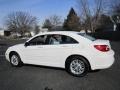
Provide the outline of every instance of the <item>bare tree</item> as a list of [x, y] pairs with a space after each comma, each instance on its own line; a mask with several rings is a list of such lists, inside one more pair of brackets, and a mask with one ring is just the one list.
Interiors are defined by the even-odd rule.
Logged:
[[56, 15], [51, 16], [49, 17], [49, 21], [50, 21], [53, 27], [54, 27], [58, 26], [62, 24], [61, 17]]
[[13, 32], [17, 32], [21, 34], [21, 36], [24, 36], [26, 32], [30, 32], [31, 29], [32, 31], [35, 27], [37, 23], [37, 21], [36, 17], [31, 16], [29, 13], [18, 11], [20, 12], [15, 12], [11, 13], [8, 15], [7, 16], [5, 22], [6, 25], [9, 31], [10, 30]]
[[120, 29], [120, 0], [115, 0], [117, 1], [111, 0], [109, 0], [110, 4], [110, 8], [109, 12], [110, 12], [109, 16], [111, 21], [112, 21], [114, 30], [115, 31]]
[[48, 28], [50, 31], [57, 27], [57, 26], [61, 26], [62, 24], [62, 20], [60, 16], [56, 15], [53, 15], [51, 16], [46, 19], [45, 20], [42, 27], [44, 28]]
[[94, 0], [94, 6], [93, 8], [89, 2], [89, 0], [77, 0], [77, 1], [79, 8], [78, 7], [79, 11], [80, 13], [81, 11], [80, 15], [82, 19], [82, 22], [85, 24], [83, 24], [85, 28], [84, 28], [86, 31], [87, 33], [87, 29], [89, 29], [93, 32], [95, 32], [95, 30], [97, 26], [97, 24], [100, 22], [98, 22], [101, 15], [104, 11], [104, 5], [105, 7], [104, 2], [105, 4], [104, 0]]

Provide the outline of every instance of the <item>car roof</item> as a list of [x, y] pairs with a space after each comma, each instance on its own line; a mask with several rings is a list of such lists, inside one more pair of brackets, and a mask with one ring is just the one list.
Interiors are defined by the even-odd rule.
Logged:
[[74, 31], [51, 31], [49, 32], [45, 32], [37, 34], [37, 35], [46, 34], [76, 34], [80, 32]]
[[29, 41], [34, 38], [41, 35], [52, 34], [59, 34], [63, 35], [72, 36], [72, 38], [76, 39], [78, 42], [82, 39], [84, 40], [82, 41], [90, 42], [91, 42], [91, 41], [87, 39], [80, 35], [78, 34], [81, 32], [73, 31], [50, 31], [48, 32], [43, 32], [38, 34], [34, 36], [28, 40], [26, 41]]
[[59, 34], [71, 36], [76, 36], [74, 35], [80, 32], [72, 31], [50, 31], [48, 32], [43, 32], [38, 34], [34, 36], [28, 40], [26, 41], [29, 41], [35, 37], [42, 35], [51, 34]]

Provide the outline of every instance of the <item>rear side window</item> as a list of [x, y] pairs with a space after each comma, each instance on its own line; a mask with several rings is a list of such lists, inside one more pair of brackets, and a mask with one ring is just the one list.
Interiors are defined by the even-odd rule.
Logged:
[[68, 36], [62, 35], [62, 40], [61, 44], [74, 44], [78, 43], [76, 40]]
[[87, 34], [83, 33], [77, 33], [80, 35], [92, 41], [95, 41], [97, 39]]

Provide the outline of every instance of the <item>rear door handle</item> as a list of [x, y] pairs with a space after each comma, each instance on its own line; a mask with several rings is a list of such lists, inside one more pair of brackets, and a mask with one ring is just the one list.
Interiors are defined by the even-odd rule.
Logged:
[[37, 47], [40, 48], [44, 48], [42, 47]]

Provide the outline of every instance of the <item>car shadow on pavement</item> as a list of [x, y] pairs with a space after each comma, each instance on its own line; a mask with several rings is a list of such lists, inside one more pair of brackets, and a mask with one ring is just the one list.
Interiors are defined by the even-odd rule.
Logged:
[[97, 70], [90, 70], [89, 73], [94, 73], [102, 71], [99, 69]]
[[49, 69], [60, 70], [66, 70], [64, 68], [54, 67], [46, 66], [38, 65], [28, 64], [24, 64], [24, 66], [36, 67]]
[[[48, 66], [36, 65], [28, 64], [24, 64], [24, 66], [37, 67], [45, 69], [49, 69], [58, 70], [62, 70], [66, 71], [66, 69], [57, 67], [52, 67]], [[99, 70], [89, 70], [88, 73], [96, 73], [102, 71], [98, 69]]]

